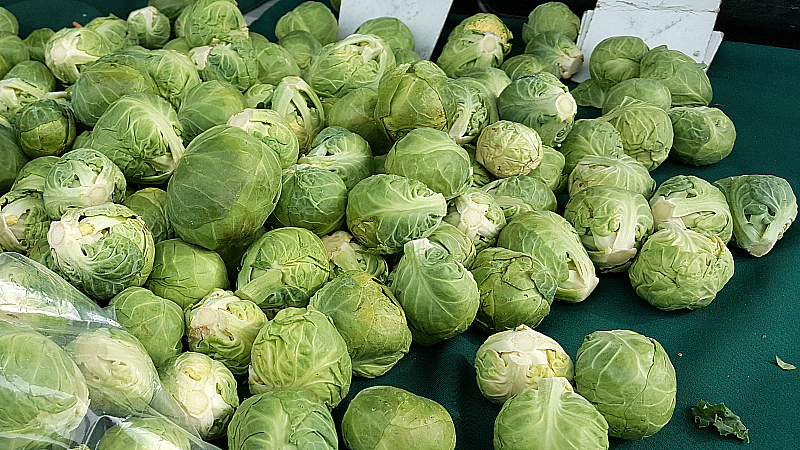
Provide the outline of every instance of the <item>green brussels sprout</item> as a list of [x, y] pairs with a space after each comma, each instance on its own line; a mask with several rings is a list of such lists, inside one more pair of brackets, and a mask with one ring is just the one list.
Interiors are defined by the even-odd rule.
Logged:
[[43, 62], [31, 60], [26, 60], [18, 63], [7, 72], [3, 79], [5, 80], [13, 78], [18, 78], [28, 82], [37, 86], [43, 91], [48, 92], [54, 91], [56, 87], [55, 79], [52, 73]]
[[47, 44], [48, 40], [56, 33], [52, 29], [44, 27], [46, 28], [39, 28], [32, 31], [30, 33], [23, 41], [28, 47], [31, 60], [45, 63], [45, 57]]
[[11, 190], [0, 197], [0, 249], [26, 254], [36, 241], [45, 237], [50, 225], [50, 219], [45, 209], [41, 191], [26, 189], [24, 190]]
[[108, 43], [112, 52], [120, 51], [132, 46], [139, 45], [138, 36], [131, 30], [127, 21], [112, 14], [106, 16], [100, 16], [93, 19], [86, 24], [85, 28], [95, 31], [101, 35]]
[[563, 173], [566, 162], [564, 155], [558, 150], [546, 145], [542, 145], [542, 159], [539, 165], [535, 168], [528, 172], [527, 177], [539, 180], [555, 194], [563, 191], [566, 186], [567, 176]]
[[733, 242], [753, 256], [759, 257], [767, 254], [782, 237], [796, 218], [798, 209], [796, 197], [789, 182], [785, 179], [774, 175], [742, 175], [718, 180], [714, 183], [725, 195], [733, 220]]
[[470, 188], [467, 192], [457, 197], [449, 203], [447, 215], [441, 220], [455, 226], [469, 238], [475, 245], [477, 252], [494, 245], [498, 235], [506, 223], [504, 211], [492, 195], [475, 188]]
[[338, 27], [338, 23], [336, 18], [330, 10], [324, 3], [313, 1], [305, 1], [292, 10], [288, 12], [278, 19], [275, 28], [275, 35], [279, 40], [288, 33], [298, 30], [306, 31], [314, 35], [323, 46], [337, 41]]
[[253, 301], [271, 318], [280, 310], [289, 307], [303, 307], [307, 305], [310, 298], [329, 278], [330, 266], [327, 252], [320, 238], [309, 230], [297, 227], [282, 227], [266, 232], [249, 247], [243, 256], [236, 284], [236, 295], [241, 298]]
[[570, 131], [573, 125], [573, 120], [577, 112], [577, 106], [567, 87], [552, 74], [545, 72], [541, 72], [515, 80], [497, 98], [498, 111], [501, 119], [522, 123], [536, 131], [540, 136], [542, 144], [554, 147], [558, 147]]
[[378, 91], [367, 87], [353, 89], [339, 99], [326, 113], [327, 125], [343, 127], [363, 137], [369, 143], [373, 156], [384, 155], [390, 150], [392, 143], [383, 132], [379, 123], [375, 117], [375, 110], [378, 100]]
[[69, 445], [74, 431], [82, 422], [89, 408], [89, 394], [84, 376], [65, 351], [47, 337], [27, 327], [12, 324], [5, 321], [0, 321], [0, 368], [0, 396], [7, 401], [7, 410], [0, 424], [0, 433], [4, 436], [2, 440], [4, 447], [10, 449], [46, 448], [51, 444]]
[[471, 78], [479, 81], [490, 94], [496, 99], [505, 87], [511, 83], [511, 80], [507, 74], [502, 69], [494, 67], [488, 67], [484, 68], [474, 68], [465, 70], [460, 78]]
[[171, 300], [184, 310], [199, 302], [214, 289], [226, 289], [230, 286], [225, 265], [219, 254], [211, 250], [187, 243], [178, 238], [161, 241], [155, 245], [155, 255], [152, 272], [146, 283], [146, 287], [158, 296]]
[[698, 165], [706, 165], [716, 163], [730, 154], [734, 146], [736, 135], [735, 126], [729, 117], [718, 108], [702, 106], [694, 107], [678, 107], [668, 110], [674, 133], [673, 146], [670, 154], [683, 164]]
[[352, 365], [346, 342], [327, 315], [310, 306], [306, 308], [286, 308], [281, 311], [261, 329], [253, 345], [251, 363], [248, 380], [250, 391], [253, 395], [273, 391], [301, 389], [317, 396], [319, 402], [331, 408], [339, 404], [347, 394], [350, 388], [352, 373]]
[[154, 244], [174, 237], [174, 231], [167, 215], [166, 209], [167, 195], [165, 191], [159, 188], [151, 187], [141, 189], [129, 195], [121, 203], [129, 208], [143, 219], [153, 235]]
[[29, 51], [28, 47], [20, 37], [15, 34], [0, 32], [0, 76], [4, 76], [15, 66], [19, 63], [29, 59]]
[[387, 156], [385, 164], [386, 173], [403, 176], [423, 182], [428, 188], [443, 195], [447, 201], [465, 192], [471, 185], [471, 164], [468, 153], [443, 131], [423, 127], [413, 130], [395, 142]]
[[505, 43], [501, 37], [492, 32], [485, 32], [474, 29], [465, 29], [460, 32], [450, 34], [435, 63], [449, 76], [453, 78], [461, 76], [465, 70], [475, 68], [498, 67], [502, 64], [505, 53]]
[[646, 166], [650, 172], [663, 163], [666, 159], [673, 143], [674, 134], [669, 116], [664, 110], [632, 98], [628, 97], [617, 107], [598, 119], [611, 123], [620, 134], [624, 152]]
[[107, 430], [97, 444], [97, 450], [148, 450], [152, 449], [175, 450], [190, 450], [193, 446], [185, 431], [167, 419], [160, 417], [128, 417]]
[[467, 268], [471, 268], [476, 256], [476, 250], [474, 242], [463, 232], [453, 225], [442, 221], [428, 237], [429, 242], [442, 248], [448, 252], [456, 262], [460, 263]]
[[[164, 50], [168, 50], [175, 51], [184, 55], [188, 56], [188, 54], [191, 49], [186, 38], [182, 37], [177, 37], [167, 42], [162, 48]], [[176, 25], [175, 30], [179, 29]]]
[[451, 128], [457, 105], [455, 97], [449, 88], [447, 74], [433, 62], [426, 60], [421, 60], [414, 63], [400, 65], [386, 73], [378, 85], [378, 99], [375, 109], [375, 118], [387, 136], [394, 142], [415, 128], [426, 127], [447, 131]]
[[218, 81], [205, 81], [189, 89], [186, 93], [177, 112], [178, 118], [183, 130], [182, 138], [185, 144], [194, 140], [198, 135], [214, 126], [226, 124], [230, 117], [244, 110], [247, 106], [244, 97], [240, 91], [232, 85]]
[[259, 66], [253, 46], [247, 38], [242, 36], [224, 38], [223, 40], [214, 39], [208, 45], [192, 48], [189, 52], [189, 57], [197, 67], [200, 77], [205, 81], [218, 81], [230, 84], [242, 92], [260, 81], [259, 76]]
[[145, 412], [159, 389], [159, 378], [156, 369], [142, 344], [130, 333], [120, 328], [96, 328], [81, 332], [65, 348], [66, 352], [74, 361], [85, 377], [93, 408], [109, 414], [125, 417], [134, 412]]
[[473, 172], [473, 181], [472, 186], [477, 188], [482, 187], [496, 179], [494, 175], [489, 172], [484, 166], [477, 161], [477, 149], [475, 145], [471, 144], [463, 144], [462, 146], [470, 157], [471, 165]]
[[591, 77], [606, 89], [623, 81], [640, 76], [640, 63], [642, 59], [650, 50], [647, 44], [639, 36], [612, 36], [604, 39], [595, 46], [590, 58], [589, 69]]
[[353, 375], [371, 378], [381, 376], [389, 370], [409, 351], [412, 339], [404, 311], [390, 290], [369, 273], [358, 270], [345, 272], [330, 281], [314, 294], [310, 301], [309, 305], [330, 317], [339, 332], [345, 340], [352, 363]]
[[250, 32], [249, 35], [255, 54], [254, 56], [258, 64], [258, 83], [276, 85], [286, 76], [300, 76], [302, 72], [301, 69], [295, 60], [295, 56], [288, 50], [279, 44], [270, 42], [262, 35]]
[[202, 353], [184, 352], [170, 359], [158, 369], [162, 386], [178, 403], [186, 413], [189, 427], [196, 431], [203, 440], [210, 440], [218, 438], [225, 434], [229, 422], [239, 402], [237, 391], [237, 382], [230, 370], [221, 362], [217, 361]]
[[621, 82], [609, 88], [606, 93], [604, 101], [602, 105], [602, 114], [606, 114], [618, 106], [622, 104], [626, 97], [630, 97], [652, 105], [669, 112], [671, 105], [671, 94], [668, 88], [657, 79], [645, 78], [632, 78]]
[[248, 28], [242, 12], [235, 1], [225, 0], [197, 0], [193, 5], [184, 9], [185, 14], [179, 28], [176, 24], [176, 29], [180, 28], [180, 34], [175, 35], [185, 37], [190, 48], [208, 45], [215, 39], [223, 39], [230, 36], [247, 36]]
[[346, 272], [353, 271], [361, 271], [366, 272], [374, 277], [381, 283], [385, 283], [389, 272], [388, 265], [385, 259], [380, 255], [368, 252], [366, 248], [359, 244], [349, 232], [340, 230], [328, 235], [320, 237], [326, 249], [332, 269], [330, 277], [332, 279]]
[[12, 127], [8, 127], [0, 126], [0, 193], [5, 193], [10, 189], [18, 174], [29, 161], [25, 154], [18, 143]]
[[376, 36], [389, 45], [393, 52], [400, 50], [414, 51], [415, 46], [414, 37], [408, 26], [400, 20], [394, 17], [376, 17], [378, 18], [369, 19], [360, 24], [353, 33], [364, 35], [368, 34]]
[[556, 280], [539, 261], [530, 255], [498, 247], [490, 247], [481, 251], [477, 256], [471, 268], [471, 272], [478, 286], [480, 297], [480, 305], [474, 323], [480, 329], [491, 333], [513, 329], [524, 324], [534, 329], [549, 313], [557, 287]]
[[563, 216], [576, 230], [590, 258], [597, 268], [602, 271], [617, 272], [626, 270], [644, 241], [653, 232], [654, 220], [648, 202], [641, 194], [619, 187], [602, 185], [589, 187], [580, 191], [570, 198], [566, 205]]
[[70, 149], [76, 135], [75, 117], [69, 105], [65, 102], [44, 98], [33, 102], [21, 108], [18, 113], [16, 128], [18, 141], [23, 152], [31, 158], [37, 158], [41, 156], [59, 156]]
[[521, 123], [508, 120], [500, 120], [484, 128], [478, 138], [476, 156], [478, 162], [494, 175], [501, 178], [518, 175], [526, 175], [540, 164], [542, 157], [542, 141], [538, 133], [533, 129]]
[[238, 241], [253, 235], [264, 223], [274, 209], [280, 194], [280, 164], [275, 153], [257, 138], [238, 128], [220, 124], [207, 130], [190, 142], [183, 157], [178, 163], [167, 186], [167, 214], [178, 236], [185, 241], [213, 250], [229, 247]]
[[538, 56], [526, 53], [514, 56], [504, 61], [500, 67], [507, 75], [511, 82], [536, 73], [547, 72], [560, 77], [561, 71], [555, 62], [546, 63], [545, 60]]
[[301, 72], [307, 69], [313, 56], [322, 48], [322, 44], [317, 39], [314, 35], [307, 31], [301, 30], [296, 30], [288, 33], [278, 40], [278, 44], [286, 50], [291, 55]]
[[498, 237], [497, 245], [506, 248], [531, 255], [544, 264], [559, 284], [554, 298], [568, 302], [579, 302], [585, 300], [598, 284], [599, 280], [595, 273], [595, 268], [575, 229], [566, 219], [551, 211], [525, 211], [517, 214], [501, 231]]
[[725, 244], [731, 239], [733, 228], [733, 218], [724, 194], [721, 190], [707, 181], [691, 175], [677, 175], [665, 181], [658, 187], [650, 201], [650, 205], [656, 226], [665, 222], [678, 222], [687, 228], [705, 235], [717, 235]]
[[269, 448], [294, 447], [321, 450], [336, 450], [338, 446], [338, 439], [335, 425], [329, 409], [313, 394], [303, 390], [282, 390], [267, 392], [250, 397], [243, 401], [234, 414], [228, 427], [228, 437], [227, 442], [229, 450], [246, 450], [256, 448]]
[[471, 273], [444, 248], [433, 244], [425, 238], [410, 241], [404, 245], [403, 254], [393, 271], [389, 274], [388, 285], [404, 310], [414, 342], [428, 346], [453, 337], [465, 331], [474, 320], [480, 305], [480, 298], [477, 284]]
[[19, 24], [16, 16], [5, 8], [0, 7], [0, 32], [15, 34], [15, 35], [19, 33]]
[[504, 404], [495, 421], [493, 439], [495, 449], [521, 450], [526, 449], [553, 449], [572, 448], [603, 450], [609, 448], [608, 423], [601, 413], [585, 398], [575, 392], [569, 381], [563, 377], [548, 377], [538, 379], [525, 389]]
[[669, 50], [665, 44], [652, 49], [641, 58], [639, 75], [641, 78], [656, 79], [669, 89], [672, 97], [672, 107], [685, 106], [706, 106], [711, 102], [713, 95], [711, 84], [705, 71], [706, 64], [697, 62], [689, 56], [677, 50]]
[[418, 450], [454, 450], [456, 445], [456, 432], [452, 417], [444, 407], [435, 401], [397, 387], [377, 385], [362, 389], [350, 402], [342, 419], [342, 437], [347, 448], [353, 450], [368, 450], [380, 448], [414, 448]]
[[574, 41], [560, 32], [552, 31], [537, 34], [528, 42], [525, 48], [525, 53], [538, 57], [546, 67], [551, 67], [555, 66], [559, 69], [557, 75], [561, 78], [569, 79], [582, 68], [584, 60], [584, 55], [578, 48]]
[[629, 440], [637, 440], [653, 435], [669, 422], [675, 407], [676, 383], [675, 371], [668, 355], [658, 341], [629, 330], [596, 331], [586, 336], [577, 353], [575, 364], [575, 391], [595, 406], [608, 422], [608, 435]]
[[621, 136], [613, 125], [605, 121], [597, 119], [579, 119], [574, 122], [573, 128], [561, 144], [559, 150], [565, 157], [564, 175], [571, 173], [580, 160], [587, 155], [595, 155], [616, 157], [624, 153]]
[[60, 157], [59, 162], [53, 165], [45, 178], [43, 197], [46, 210], [53, 220], [58, 220], [70, 207], [81, 207], [96, 206], [108, 202], [121, 202], [124, 198], [126, 186], [126, 181], [122, 172], [108, 157], [93, 149], [83, 148], [69, 151]]
[[162, 14], [166, 15], [172, 23], [173, 23], [180, 13], [187, 7], [195, 3], [195, 0], [148, 0], [148, 6], [153, 6]]
[[572, 380], [574, 373], [574, 366], [570, 357], [555, 340], [523, 324], [511, 329], [494, 333], [487, 338], [477, 350], [474, 362], [478, 387], [483, 395], [493, 403], [502, 404], [539, 380], [550, 377], [563, 377], [567, 380]]
[[490, 13], [477, 13], [462, 20], [451, 32], [448, 37], [448, 40], [457, 38], [461, 35], [466, 33], [470, 30], [478, 31], [484, 33], [491, 33], [496, 35], [500, 38], [504, 57], [510, 53], [512, 47], [509, 41], [513, 38], [513, 35], [506, 25], [497, 15]]
[[536, 35], [546, 32], [557, 32], [562, 34], [574, 42], [577, 38], [580, 27], [580, 20], [578, 16], [570, 10], [569, 6], [563, 3], [551, 1], [538, 5], [529, 13], [527, 22], [523, 24], [522, 31], [522, 36], [523, 40], [526, 44], [532, 40]]
[[396, 65], [398, 66], [402, 64], [412, 64], [416, 62], [422, 60], [418, 53], [413, 50], [403, 49], [393, 49], [393, 53], [395, 57]]
[[228, 120], [227, 124], [244, 130], [261, 141], [277, 155], [282, 169], [287, 169], [296, 163], [299, 156], [299, 143], [297, 137], [292, 128], [284, 118], [274, 110], [246, 108], [240, 113], [234, 115]]
[[28, 189], [35, 190], [39, 192], [43, 192], [45, 179], [50, 170], [60, 159], [58, 156], [42, 156], [33, 159], [24, 164], [17, 174], [12, 185], [10, 190], [24, 190]]
[[286, 76], [276, 86], [270, 102], [269, 108], [274, 110], [286, 120], [292, 128], [297, 136], [301, 153], [306, 153], [312, 146], [318, 133], [323, 129], [325, 122], [325, 112], [319, 98], [312, 88], [302, 78], [294, 76]]
[[557, 207], [557, 200], [554, 193], [542, 180], [528, 176], [513, 176], [496, 180], [487, 184], [480, 188], [484, 192], [490, 194], [501, 208], [507, 221], [520, 212], [534, 210], [544, 210], [555, 211]]
[[447, 82], [456, 99], [457, 108], [452, 125], [448, 133], [459, 145], [474, 141], [485, 127], [498, 121], [499, 117], [494, 96], [476, 79], [464, 77], [460, 79], [452, 79]]
[[85, 27], [77, 27], [75, 28], [64, 28], [55, 33], [47, 42], [45, 53], [45, 63], [59, 81], [67, 85], [73, 84], [78, 79], [81, 67], [85, 64], [92, 62], [113, 51], [109, 43], [100, 33]]
[[311, 144], [311, 149], [298, 159], [298, 164], [305, 164], [329, 171], [339, 176], [349, 192], [357, 183], [371, 175], [373, 171], [373, 157], [368, 142], [358, 134], [341, 127], [329, 126], [318, 133]]
[[268, 107], [275, 89], [275, 85], [269, 84], [257, 83], [249, 88], [244, 93], [245, 102], [248, 108], [253, 109], [265, 109]]
[[158, 94], [170, 102], [173, 107], [178, 110], [190, 89], [200, 84], [202, 81], [194, 64], [187, 55], [174, 50], [164, 48], [151, 51], [145, 55], [145, 64], [149, 73], [156, 85]]
[[0, 81], [0, 112], [9, 116], [13, 121], [17, 119], [17, 114], [20, 109], [40, 99], [44, 98], [47, 92], [38, 85], [34, 83], [18, 78], [12, 78], [10, 79], [4, 79]]
[[299, 227], [307, 229], [319, 236], [338, 230], [344, 222], [347, 202], [347, 188], [341, 178], [335, 173], [313, 166], [298, 165], [283, 171], [281, 195], [272, 216], [272, 221], [283, 227]]
[[127, 19], [128, 24], [131, 33], [136, 35], [140, 45], [148, 49], [156, 49], [160, 48], [169, 41], [171, 30], [169, 17], [161, 13], [155, 6], [149, 6], [131, 11]]
[[582, 82], [570, 91], [576, 101], [577, 105], [581, 106], [590, 107], [601, 109], [605, 102], [607, 87], [605, 83], [609, 83], [611, 82], [600, 81], [594, 78], [590, 78]]
[[589, 154], [582, 157], [571, 172], [568, 178], [567, 189], [570, 196], [576, 195], [579, 191], [589, 187], [599, 185], [620, 187], [641, 194], [647, 199], [651, 198], [656, 188], [656, 183], [645, 166], [640, 162], [625, 154], [617, 155], [595, 155]]
[[72, 148], [75, 149], [88, 148], [91, 136], [91, 130], [87, 129], [76, 136], [73, 142]]
[[128, 181], [143, 184], [161, 184], [169, 179], [185, 151], [182, 139], [182, 128], [175, 111], [165, 99], [155, 94], [134, 94], [122, 97], [111, 105], [98, 119], [87, 145], [91, 148], [104, 154], [120, 168]]

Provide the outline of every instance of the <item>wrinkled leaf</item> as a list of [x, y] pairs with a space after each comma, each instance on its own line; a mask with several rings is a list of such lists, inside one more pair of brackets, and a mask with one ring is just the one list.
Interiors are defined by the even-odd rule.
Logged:
[[701, 428], [713, 425], [717, 428], [720, 434], [724, 436], [733, 434], [738, 438], [749, 442], [748, 430], [741, 421], [739, 416], [736, 415], [722, 403], [715, 405], [711, 405], [701, 400], [696, 406], [691, 408], [692, 413], [695, 421]]

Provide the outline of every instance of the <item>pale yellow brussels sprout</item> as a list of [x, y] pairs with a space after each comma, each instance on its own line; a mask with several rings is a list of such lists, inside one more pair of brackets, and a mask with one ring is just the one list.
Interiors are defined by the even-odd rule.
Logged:
[[494, 175], [501, 178], [518, 175], [525, 175], [538, 166], [542, 158], [542, 142], [537, 132], [521, 123], [505, 120], [501, 120], [484, 128], [478, 138], [476, 155], [477, 161]]

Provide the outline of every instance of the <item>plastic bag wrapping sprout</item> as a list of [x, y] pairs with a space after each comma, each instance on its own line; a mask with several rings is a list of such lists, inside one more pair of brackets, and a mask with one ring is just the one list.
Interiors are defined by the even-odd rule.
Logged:
[[147, 450], [151, 449], [190, 450], [219, 450], [214, 446], [202, 441], [190, 426], [185, 412], [163, 387], [153, 363], [141, 343], [114, 320], [113, 308], [102, 308], [52, 271], [19, 253], [0, 253], [0, 405], [0, 448], [7, 450], [62, 449], [85, 448], [92, 450]]

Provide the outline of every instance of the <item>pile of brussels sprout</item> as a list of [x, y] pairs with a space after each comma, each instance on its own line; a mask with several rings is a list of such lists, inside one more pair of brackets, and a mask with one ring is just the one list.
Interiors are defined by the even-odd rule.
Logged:
[[[79, 27], [37, 30], [22, 39], [15, 17], [0, 7], [0, 248], [36, 261], [104, 307], [109, 306], [128, 334], [104, 327], [65, 343], [48, 339], [47, 322], [28, 320], [29, 329], [6, 326], [0, 313], [0, 342], [22, 341], [14, 350], [44, 349], [58, 381], [50, 387], [75, 403], [44, 401], [31, 392], [13, 392], [22, 419], [0, 416], [0, 440], [13, 448], [50, 448], [36, 439], [83, 443], [75, 434], [90, 401], [95, 413], [122, 417], [92, 449], [191, 449], [193, 444], [169, 420], [131, 414], [152, 401], [153, 393], [128, 394], [140, 379], [97, 384], [98, 375], [80, 371], [105, 357], [159, 382], [186, 413], [185, 429], [205, 440], [227, 439], [228, 448], [338, 448], [339, 437], [330, 412], [348, 395], [352, 377], [380, 377], [417, 345], [434, 346], [474, 326], [489, 335], [475, 357], [477, 383], [488, 400], [503, 405], [494, 426], [494, 449], [608, 448], [608, 436], [642, 440], [669, 422], [675, 405], [676, 376], [668, 355], [657, 341], [630, 330], [597, 331], [587, 336], [573, 363], [557, 342], [533, 329], [548, 317], [553, 301], [580, 302], [590, 297], [604, 272], [627, 272], [635, 292], [653, 306], [666, 310], [707, 307], [734, 274], [729, 242], [758, 257], [769, 252], [797, 216], [796, 198], [788, 181], [773, 175], [744, 174], [710, 182], [692, 175], [676, 176], [657, 186], [650, 173], [671, 156], [685, 165], [713, 164], [731, 153], [737, 132], [723, 110], [709, 106], [713, 90], [702, 65], [666, 45], [650, 49], [639, 36], [615, 36], [602, 41], [590, 55], [582, 55], [575, 42], [581, 22], [562, 2], [537, 5], [523, 27], [524, 53], [510, 57], [512, 34], [499, 17], [485, 12], [468, 17], [452, 30], [435, 62], [418, 58], [410, 28], [391, 16], [368, 20], [340, 41], [335, 14], [321, 2], [306, 1], [278, 20], [275, 43], [249, 29], [233, 0], [153, 0], [127, 18], [99, 17]], [[377, 386], [360, 391], [347, 407], [340, 431], [350, 450], [382, 448], [455, 449], [454, 421], [439, 403], [393, 386]], [[71, 318], [81, 307], [62, 308], [18, 294], [3, 299], [0, 310]], [[35, 384], [41, 374], [4, 362], [15, 355], [0, 351], [0, 398], [9, 398], [13, 379]], [[588, 57], [591, 78], [571, 90], [565, 83], [582, 65]], [[600, 108], [597, 118], [576, 119], [579, 105]], [[32, 275], [15, 281], [33, 291], [39, 282]], [[246, 382], [251, 396], [240, 402], [236, 384]], [[568, 200], [559, 215], [558, 196]]]

